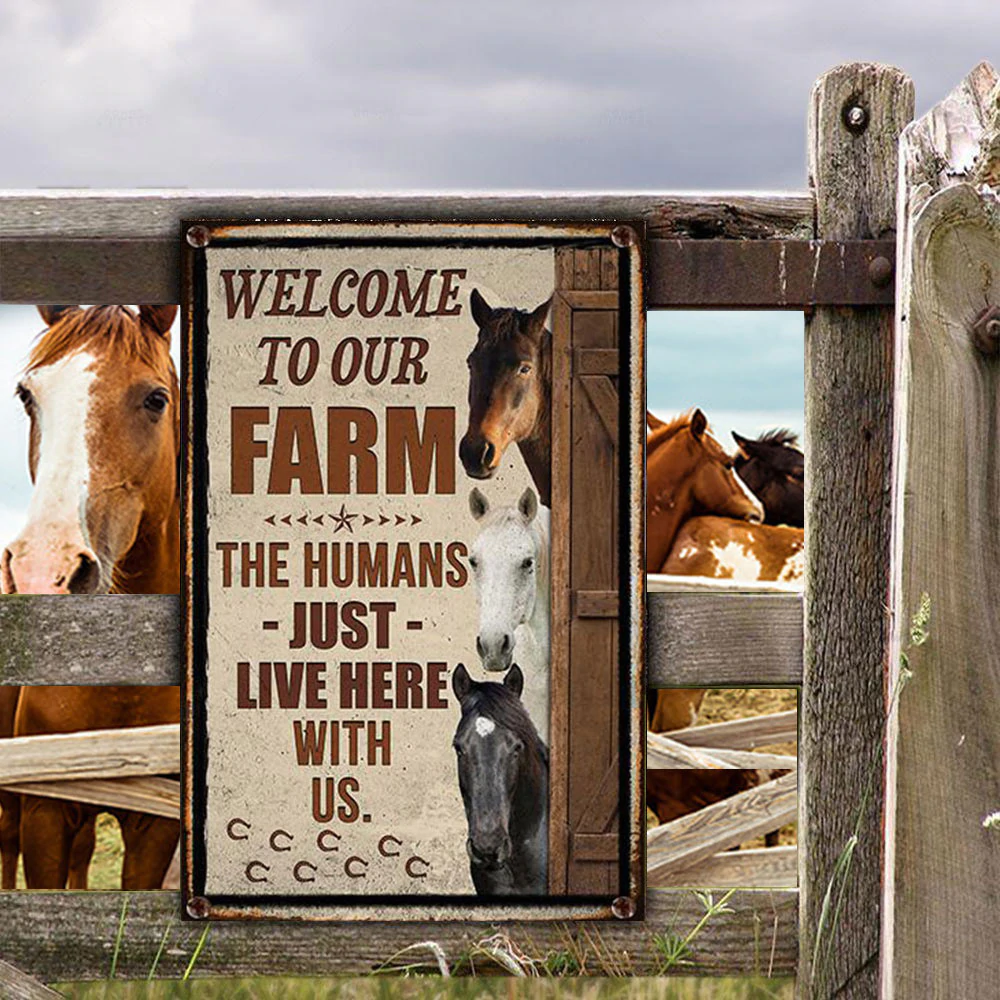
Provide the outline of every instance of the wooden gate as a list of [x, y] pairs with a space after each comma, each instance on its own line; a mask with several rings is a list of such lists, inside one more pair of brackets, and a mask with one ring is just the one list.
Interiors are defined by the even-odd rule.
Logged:
[[[913, 110], [912, 84], [892, 68], [855, 63], [834, 69], [817, 82], [810, 107], [810, 189], [792, 195], [539, 197], [366, 199], [335, 196], [51, 193], [0, 196], [0, 299], [9, 302], [173, 302], [179, 299], [179, 225], [186, 218], [426, 221], [432, 219], [612, 222], [644, 231], [647, 308], [782, 308], [806, 314], [807, 574], [805, 597], [791, 593], [659, 591], [648, 598], [650, 685], [800, 685], [799, 887], [737, 892], [691, 941], [690, 965], [666, 967], [661, 942], [699, 924], [704, 901], [688, 890], [649, 889], [644, 923], [603, 925], [598, 938], [561, 924], [503, 928], [524, 956], [568, 954], [583, 973], [793, 973], [802, 997], [992, 996], [1000, 924], [994, 917], [999, 759], [995, 719], [1000, 643], [979, 641], [992, 633], [993, 568], [958, 573], [954, 545], [996, 549], [996, 410], [999, 261], [997, 257], [997, 78], [981, 66], [957, 92], [906, 133], [913, 150], [903, 202], [912, 214], [899, 282], [921, 280], [922, 309], [893, 321], [898, 142]], [[179, 675], [176, 598], [19, 598], [0, 600], [0, 679], [20, 684], [65, 682], [65, 662], [74, 663], [73, 683], [176, 683]], [[0, 957], [44, 979], [104, 978], [117, 929], [122, 926], [120, 977], [144, 977], [168, 924], [179, 916], [175, 894], [20, 894], [0, 897]], [[594, 727], [585, 750], [567, 744], [556, 763], [595, 792], [588, 809], [560, 820], [575, 834], [565, 867], [566, 885], [603, 886], [615, 824], [600, 789], [613, 761], [614, 699], [595, 717], [573, 689], [604, 680], [614, 656], [609, 623], [615, 609], [615, 551], [609, 547], [575, 562], [561, 597], [566, 625], [555, 637], [572, 656], [571, 729]], [[585, 496], [588, 475], [615, 475], [606, 432], [615, 419], [613, 326], [602, 304], [613, 279], [602, 257], [567, 257], [557, 305], [558, 377], [573, 387], [555, 421], [563, 427], [562, 489], [573, 497], [569, 520], [593, 516]], [[203, 974], [358, 973], [415, 962], [408, 946], [431, 939], [454, 962], [484, 940], [484, 929], [456, 923], [365, 926], [214, 925], [198, 962]], [[937, 424], [952, 421], [953, 452], [938, 460], [920, 402], [946, 388], [949, 404], [935, 410]], [[158, 971], [166, 977], [183, 973], [201, 928], [178, 924]], [[954, 202], [938, 201], [941, 245], [921, 230], [928, 197], [937, 192]], [[893, 446], [894, 381], [907, 410]], [[931, 624], [910, 630], [926, 585]], [[913, 688], [899, 695], [902, 654], [914, 670]], [[931, 775], [933, 812], [921, 813], [922, 784]], [[911, 864], [920, 881], [909, 894], [904, 883]], [[601, 648], [601, 667], [590, 662], [583, 649]], [[887, 717], [889, 722], [888, 771], [882, 768]], [[961, 810], [945, 817], [953, 787]]]

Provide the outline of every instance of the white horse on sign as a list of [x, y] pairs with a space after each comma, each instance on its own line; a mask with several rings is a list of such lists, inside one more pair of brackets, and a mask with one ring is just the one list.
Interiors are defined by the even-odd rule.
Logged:
[[484, 494], [477, 487], [470, 492], [469, 503], [473, 518], [483, 525], [470, 550], [469, 561], [477, 587], [479, 610], [479, 629], [476, 646], [484, 669], [489, 672], [507, 671], [515, 661], [520, 667], [525, 679], [523, 700], [531, 718], [543, 739], [547, 741], [549, 709], [548, 702], [550, 646], [550, 511], [539, 504], [534, 490], [528, 487], [515, 505], [492, 508]]

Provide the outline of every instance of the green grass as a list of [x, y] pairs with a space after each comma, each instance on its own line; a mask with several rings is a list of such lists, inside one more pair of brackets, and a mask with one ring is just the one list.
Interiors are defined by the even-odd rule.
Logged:
[[707, 978], [604, 980], [598, 979], [520, 980], [512, 978], [445, 979], [430, 977], [403, 980], [392, 976], [360, 979], [218, 979], [187, 982], [66, 984], [56, 987], [63, 995], [81, 1000], [164, 1000], [189, 997], [198, 1000], [305, 1000], [312, 997], [334, 1000], [495, 1000], [564, 1000], [571, 997], [580, 1000], [793, 1000], [792, 980], [711, 979]]

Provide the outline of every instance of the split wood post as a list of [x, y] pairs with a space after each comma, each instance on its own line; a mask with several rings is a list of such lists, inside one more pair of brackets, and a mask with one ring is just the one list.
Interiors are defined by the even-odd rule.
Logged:
[[[800, 875], [800, 957], [798, 985], [799, 997], [875, 998], [879, 949], [881, 754], [885, 720], [883, 682], [889, 635], [886, 610], [889, 584], [893, 309], [888, 307], [841, 308], [821, 307], [807, 319], [805, 345], [805, 413], [807, 461], [805, 641], [801, 706]], [[872, 64], [851, 64], [835, 68], [817, 81], [812, 96], [808, 134], [810, 183], [816, 196], [816, 238], [837, 240], [890, 239], [894, 236], [898, 136], [913, 114], [913, 87], [898, 69]], [[837, 920], [825, 922], [814, 962], [825, 894], [839, 856], [846, 850], [857, 827], [858, 837]], [[867, 788], [867, 809], [859, 810]]]
[[[1000, 829], [983, 820], [1000, 808], [1000, 581], [1000, 221], [1000, 84], [995, 70], [982, 63], [948, 97], [905, 131], [901, 145], [897, 303], [897, 463], [894, 487], [891, 677], [900, 692], [890, 723], [887, 751], [885, 886], [881, 993], [885, 998], [984, 997], [1000, 994]], [[899, 688], [904, 665], [913, 673]]]

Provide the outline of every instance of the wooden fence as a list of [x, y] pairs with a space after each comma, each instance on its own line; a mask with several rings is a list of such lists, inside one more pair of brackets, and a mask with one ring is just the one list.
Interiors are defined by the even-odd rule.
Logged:
[[[905, 131], [903, 172], [898, 171], [900, 136], [913, 114], [913, 87], [904, 74], [887, 66], [852, 64], [834, 68], [816, 83], [809, 106], [809, 189], [794, 194], [363, 198], [332, 195], [49, 192], [0, 195], [0, 300], [10, 302], [178, 302], [180, 222], [192, 218], [243, 219], [601, 221], [642, 224], [647, 235], [646, 301], [650, 308], [782, 308], [805, 312], [808, 541], [805, 596], [742, 587], [727, 593], [652, 588], [648, 600], [651, 686], [800, 686], [797, 889], [739, 890], [693, 939], [688, 973], [796, 972], [801, 997], [994, 996], [1000, 940], [1000, 836], [983, 817], [1000, 808], [1000, 744], [994, 717], [1000, 697], [1000, 653], [994, 604], [1000, 561], [995, 512], [1000, 506], [997, 349], [1000, 270], [997, 78], [980, 66], [954, 94]], [[177, 683], [179, 651], [178, 602], [172, 598], [20, 598], [0, 601], [0, 679], [15, 683]], [[174, 894], [14, 894], [0, 898], [0, 957], [45, 980], [105, 977], [124, 906], [119, 976], [143, 977], [179, 904]], [[299, 926], [214, 924], [197, 966], [200, 974], [358, 973], [414, 962], [413, 943], [433, 939], [453, 961], [495, 930], [457, 923]], [[689, 890], [651, 888], [643, 924], [506, 926], [500, 931], [528, 955], [569, 954], [586, 973], [648, 974], [663, 971], [662, 935], [688, 933], [704, 916], [703, 900]], [[680, 829], [650, 836], [651, 884], [671, 867], [727, 885], [760, 868], [760, 857], [718, 852], [727, 841], [717, 827], [711, 854]], [[176, 977], [187, 963], [202, 927], [175, 923], [158, 974]], [[794, 783], [785, 779], [764, 790], [772, 809], [787, 817]], [[930, 635], [912, 636], [910, 623], [926, 592], [931, 609]], [[900, 316], [893, 307], [897, 189], [903, 229], [898, 249]], [[781, 882], [791, 862], [788, 851], [768, 856]], [[913, 676], [899, 695], [902, 655]]]

